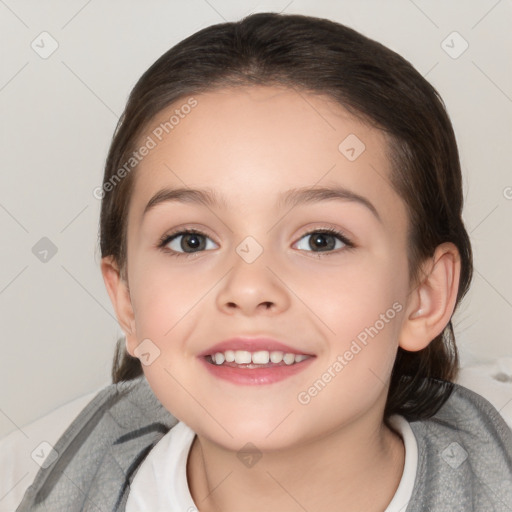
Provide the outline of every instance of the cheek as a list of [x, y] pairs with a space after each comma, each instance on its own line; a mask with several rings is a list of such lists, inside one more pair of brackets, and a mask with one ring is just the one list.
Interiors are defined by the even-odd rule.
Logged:
[[132, 298], [138, 337], [154, 337], [156, 342], [166, 339], [172, 335], [174, 331], [182, 321], [192, 322], [200, 307], [201, 300], [205, 298], [212, 286], [218, 279], [215, 274], [197, 264], [189, 269], [170, 260], [172, 256], [165, 257], [160, 255], [154, 258], [146, 258], [143, 264], [139, 265], [136, 270], [136, 277], [132, 291]]
[[197, 374], [200, 370], [196, 365], [194, 348], [190, 343], [194, 333], [194, 328], [198, 323], [204, 308], [203, 302], [212, 286], [212, 276], [203, 272], [184, 271], [161, 257], [144, 263], [132, 288], [136, 328], [138, 341], [150, 340], [148, 351], [154, 359], [151, 364], [143, 365], [144, 374], [151, 388], [167, 410], [179, 418], [191, 418], [197, 411], [190, 407], [190, 390], [195, 390]]
[[353, 272], [341, 283], [337, 292], [329, 295], [330, 301], [326, 299], [317, 303], [322, 320], [328, 328], [324, 329], [326, 338], [330, 340], [328, 351], [323, 359], [321, 369], [304, 390], [307, 399], [311, 399], [312, 407], [321, 410], [330, 410], [333, 404], [338, 404], [339, 410], [348, 417], [361, 414], [381, 399], [388, 386], [396, 356], [399, 335], [404, 309], [403, 297], [397, 285], [387, 273], [368, 275]]
[[407, 270], [405, 257], [398, 262], [389, 256], [378, 258], [367, 255], [360, 257], [354, 255], [347, 258], [346, 265], [342, 264], [336, 268], [318, 267], [315, 272], [304, 273], [298, 276], [294, 291], [323, 323], [329, 336], [339, 338], [341, 343], [355, 336], [366, 327], [372, 325], [391, 308], [389, 316], [394, 315], [393, 304], [399, 302], [404, 307], [403, 303], [407, 293]]
[[326, 338], [330, 340], [329, 348], [325, 358], [325, 370], [337, 375], [337, 381], [343, 385], [331, 387], [331, 392], [341, 394], [334, 399], [339, 401], [347, 392], [372, 400], [378, 396], [389, 379], [395, 359], [407, 290], [407, 278], [404, 261], [395, 261], [390, 256], [381, 259], [361, 258], [356, 264], [348, 266], [336, 272], [332, 271], [317, 275], [308, 288], [304, 287], [301, 292], [308, 298], [307, 304], [318, 317]]

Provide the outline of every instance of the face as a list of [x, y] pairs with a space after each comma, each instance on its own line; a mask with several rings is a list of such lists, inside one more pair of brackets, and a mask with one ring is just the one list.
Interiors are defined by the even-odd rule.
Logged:
[[[386, 141], [382, 133], [361, 123], [337, 104], [325, 98], [282, 88], [258, 86], [214, 91], [194, 96], [195, 106], [183, 109], [188, 97], [159, 114], [141, 141], [155, 141], [137, 168], [128, 219], [127, 253], [132, 332], [127, 335], [129, 353], [141, 358], [147, 380], [164, 407], [203, 437], [228, 449], [237, 450], [249, 440], [261, 449], [277, 449], [312, 441], [351, 424], [381, 420], [409, 290], [407, 252], [407, 218], [405, 205], [389, 184], [390, 165], [386, 156]], [[177, 108], [181, 113], [166, 134], [161, 125], [169, 120]], [[200, 201], [192, 189], [211, 193]], [[161, 194], [163, 190], [185, 189], [185, 193]]]

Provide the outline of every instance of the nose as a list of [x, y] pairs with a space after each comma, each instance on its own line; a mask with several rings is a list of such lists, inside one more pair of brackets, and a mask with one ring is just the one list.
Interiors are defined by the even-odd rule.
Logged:
[[223, 312], [231, 315], [239, 313], [248, 316], [259, 314], [275, 315], [282, 312], [290, 307], [290, 296], [288, 288], [280, 278], [277, 269], [268, 265], [269, 261], [262, 255], [254, 262], [248, 263], [235, 253], [231, 270], [222, 281], [216, 297], [217, 307]]

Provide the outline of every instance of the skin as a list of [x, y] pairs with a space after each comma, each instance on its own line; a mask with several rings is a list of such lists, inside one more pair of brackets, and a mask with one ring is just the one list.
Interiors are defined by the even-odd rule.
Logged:
[[[187, 463], [188, 486], [199, 511], [322, 510], [381, 511], [390, 503], [402, 476], [405, 455], [402, 438], [383, 424], [383, 415], [392, 367], [398, 346], [411, 351], [423, 349], [447, 325], [455, 305], [460, 266], [456, 247], [445, 243], [424, 263], [421, 283], [409, 283], [407, 255], [407, 214], [405, 205], [389, 183], [391, 169], [386, 155], [387, 143], [383, 133], [361, 122], [329, 99], [284, 88], [257, 86], [214, 91], [194, 96], [199, 104], [139, 163], [128, 216], [127, 282], [121, 278], [117, 263], [109, 256], [102, 260], [102, 274], [121, 326], [126, 335], [128, 352], [135, 356], [138, 345], [146, 338], [161, 352], [152, 364], [143, 367], [148, 382], [163, 405], [197, 433]], [[197, 355], [219, 341], [238, 335], [273, 337], [316, 357], [304, 371], [277, 383], [259, 386], [241, 386], [214, 378], [202, 365]], [[319, 379], [365, 328], [374, 324], [395, 302], [402, 310], [305, 406], [296, 397]], [[372, 202], [380, 218], [358, 201], [324, 200], [290, 207], [279, 207], [277, 196], [290, 188], [340, 185]], [[163, 187], [211, 188], [226, 201], [218, 207], [166, 201], [142, 214], [151, 197]], [[176, 257], [156, 247], [160, 238], [176, 228], [194, 227], [205, 234], [206, 250]], [[307, 235], [329, 226], [341, 231], [354, 245], [353, 249], [338, 241], [331, 252], [320, 252]], [[235, 250], [248, 235], [254, 238], [264, 251], [253, 263], [246, 263]], [[365, 143], [365, 152], [351, 162], [337, 148], [350, 133]], [[264, 455], [252, 468], [242, 464], [236, 453], [249, 441]], [[152, 126], [168, 119], [183, 100], [157, 115]], [[171, 243], [174, 250], [184, 250], [179, 238]]]

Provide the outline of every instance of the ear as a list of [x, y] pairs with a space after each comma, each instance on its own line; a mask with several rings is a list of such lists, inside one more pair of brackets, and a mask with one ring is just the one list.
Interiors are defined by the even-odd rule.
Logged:
[[134, 356], [133, 351], [137, 345], [135, 322], [133, 308], [131, 302], [129, 287], [126, 279], [122, 277], [121, 273], [117, 264], [113, 257], [108, 256], [101, 259], [101, 270], [106, 287], [117, 317], [120, 326], [126, 337], [126, 347], [130, 355]]
[[441, 333], [449, 322], [453, 313], [457, 298], [460, 275], [460, 257], [457, 247], [452, 243], [444, 243], [437, 247], [432, 258], [424, 262], [420, 281], [410, 295], [399, 338], [399, 346], [408, 351], [417, 351], [427, 347], [432, 340]]

